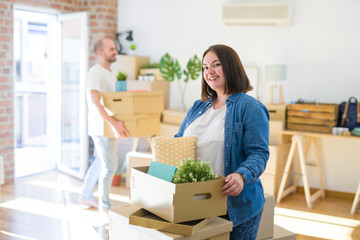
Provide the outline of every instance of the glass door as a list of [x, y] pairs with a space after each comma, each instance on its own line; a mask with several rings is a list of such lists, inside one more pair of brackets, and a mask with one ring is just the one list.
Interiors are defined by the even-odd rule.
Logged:
[[14, 110], [15, 152], [15, 178], [20, 178], [56, 168], [56, 159], [52, 153], [53, 141], [55, 134], [53, 122], [53, 96], [52, 87], [56, 82], [53, 76], [53, 70], [56, 64], [53, 60], [55, 57], [55, 43], [53, 40], [56, 27], [56, 14], [41, 12], [35, 12], [30, 10], [14, 7], [14, 58], [15, 62], [14, 81]]
[[87, 170], [88, 162], [88, 149], [87, 118], [87, 111], [85, 97], [85, 77], [88, 67], [88, 16], [86, 12], [78, 12], [61, 15], [59, 15], [59, 20], [61, 28], [60, 32], [61, 46], [60, 50], [61, 60], [61, 83], [58, 109], [60, 114], [59, 138], [60, 154], [57, 163], [58, 169], [78, 178], [83, 179]]

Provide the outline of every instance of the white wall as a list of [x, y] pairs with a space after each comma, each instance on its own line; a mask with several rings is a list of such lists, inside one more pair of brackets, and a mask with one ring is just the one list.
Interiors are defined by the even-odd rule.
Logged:
[[[283, 63], [287, 65], [288, 79], [284, 84], [285, 102], [295, 101], [299, 98], [310, 101], [317, 100], [324, 103], [338, 103], [353, 95], [360, 99], [360, 16], [358, 12], [360, 8], [360, 0], [290, 0], [293, 4], [293, 23], [289, 26], [230, 26], [222, 24], [222, 5], [226, 0], [123, 0], [119, 0], [118, 21], [119, 31], [132, 29], [134, 33], [134, 40], [138, 44], [137, 55], [151, 57], [151, 61], [158, 61], [166, 51], [178, 59], [183, 67], [188, 59], [196, 53], [200, 57], [206, 48], [213, 44], [227, 44], [236, 50], [245, 66], [256, 66], [259, 71], [259, 100], [268, 103], [268, 84], [264, 79], [265, 64]], [[200, 79], [189, 83], [186, 95], [186, 103], [188, 107], [200, 96]], [[179, 97], [176, 84], [172, 82], [170, 106], [176, 108]]]

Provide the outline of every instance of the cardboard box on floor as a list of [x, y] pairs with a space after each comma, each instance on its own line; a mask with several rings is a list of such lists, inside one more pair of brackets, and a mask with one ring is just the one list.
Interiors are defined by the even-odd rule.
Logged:
[[270, 120], [269, 123], [269, 144], [272, 145], [280, 145], [282, 136], [281, 133], [285, 128], [285, 121], [278, 121]]
[[[291, 143], [287, 143], [282, 145], [270, 145], [269, 148], [270, 154], [265, 171], [260, 177], [260, 179], [262, 182], [265, 193], [272, 195], [277, 195], [278, 190], [283, 173], [287, 159], [288, 154], [290, 149]], [[289, 177], [285, 185], [288, 186], [291, 184], [291, 180]]]
[[265, 201], [266, 199], [263, 209], [263, 211], [258, 231], [257, 240], [260, 240], [272, 238], [274, 233], [274, 216], [275, 198], [274, 196], [267, 194], [265, 194]]
[[211, 217], [225, 215], [227, 211], [227, 197], [221, 194], [221, 188], [224, 184], [224, 177], [220, 176], [220, 178], [212, 181], [191, 183], [175, 184], [163, 180], [147, 174], [148, 166], [131, 168], [130, 191], [130, 201], [136, 204], [158, 216], [170, 222], [177, 223]]
[[[145, 115], [114, 115], [113, 117], [114, 119], [123, 121], [125, 126], [128, 131], [130, 135], [130, 137], [141, 137], [155, 135], [159, 134], [160, 130], [160, 114], [149, 114]], [[113, 130], [110, 126], [110, 125], [105, 122], [104, 123], [104, 137], [115, 138], [116, 138], [115, 132]]]
[[165, 232], [153, 229], [129, 224], [129, 219], [130, 215], [140, 209], [140, 207], [131, 203], [130, 205], [125, 205], [121, 207], [116, 208], [109, 211], [109, 240], [116, 240], [120, 239], [133, 240], [229, 240], [229, 234], [232, 229], [232, 222], [221, 218], [220, 217], [216, 217], [205, 226], [192, 236], [185, 236], [177, 234]]
[[278, 240], [296, 240], [296, 234], [281, 227], [277, 225], [274, 225], [274, 237], [269, 239]]
[[164, 110], [164, 91], [135, 91], [133, 92], [129, 91], [126, 92], [118, 92], [104, 93], [102, 94], [105, 107], [111, 112], [115, 115], [121, 114], [122, 115], [147, 114], [160, 113]]

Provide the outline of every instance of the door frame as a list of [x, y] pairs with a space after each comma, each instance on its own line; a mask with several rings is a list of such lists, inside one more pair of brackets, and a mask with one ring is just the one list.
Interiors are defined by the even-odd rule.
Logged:
[[[75, 12], [63, 14], [58, 14], [59, 38], [57, 38], [62, 39], [61, 32], [61, 21], [80, 19], [81, 21], [81, 29], [82, 31], [81, 36], [82, 46], [80, 54], [80, 67], [79, 82], [80, 86], [79, 99], [79, 123], [80, 145], [80, 165], [79, 171], [74, 170], [61, 162], [62, 158], [61, 124], [62, 94], [61, 88], [62, 80], [62, 73], [61, 68], [62, 64], [61, 57], [59, 58], [61, 63], [57, 66], [60, 66], [60, 79], [58, 82], [60, 91], [58, 91], [59, 96], [57, 104], [57, 109], [59, 109], [57, 119], [59, 121], [57, 125], [58, 144], [55, 145], [58, 146], [57, 153], [57, 168], [61, 171], [80, 179], [84, 179], [88, 167], [89, 145], [89, 140], [87, 128], [87, 116], [86, 93], [85, 83], [86, 79], [86, 74], [88, 70], [89, 54], [89, 40], [88, 12], [80, 11], [82, 12]], [[59, 56], [61, 56], [61, 49], [62, 45], [61, 39], [59, 49], [60, 53]]]

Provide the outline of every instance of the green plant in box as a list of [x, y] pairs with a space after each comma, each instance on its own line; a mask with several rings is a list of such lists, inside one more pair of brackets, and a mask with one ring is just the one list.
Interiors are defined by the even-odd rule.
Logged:
[[214, 174], [211, 167], [209, 162], [206, 162], [200, 159], [188, 159], [190, 160], [182, 161], [180, 164], [177, 168], [177, 170], [173, 177], [173, 178], [172, 182], [176, 184], [181, 183], [197, 182], [208, 181], [216, 179], [218, 176]]
[[127, 78], [127, 74], [123, 72], [119, 71], [117, 76], [117, 80], [120, 81], [125, 81]]

